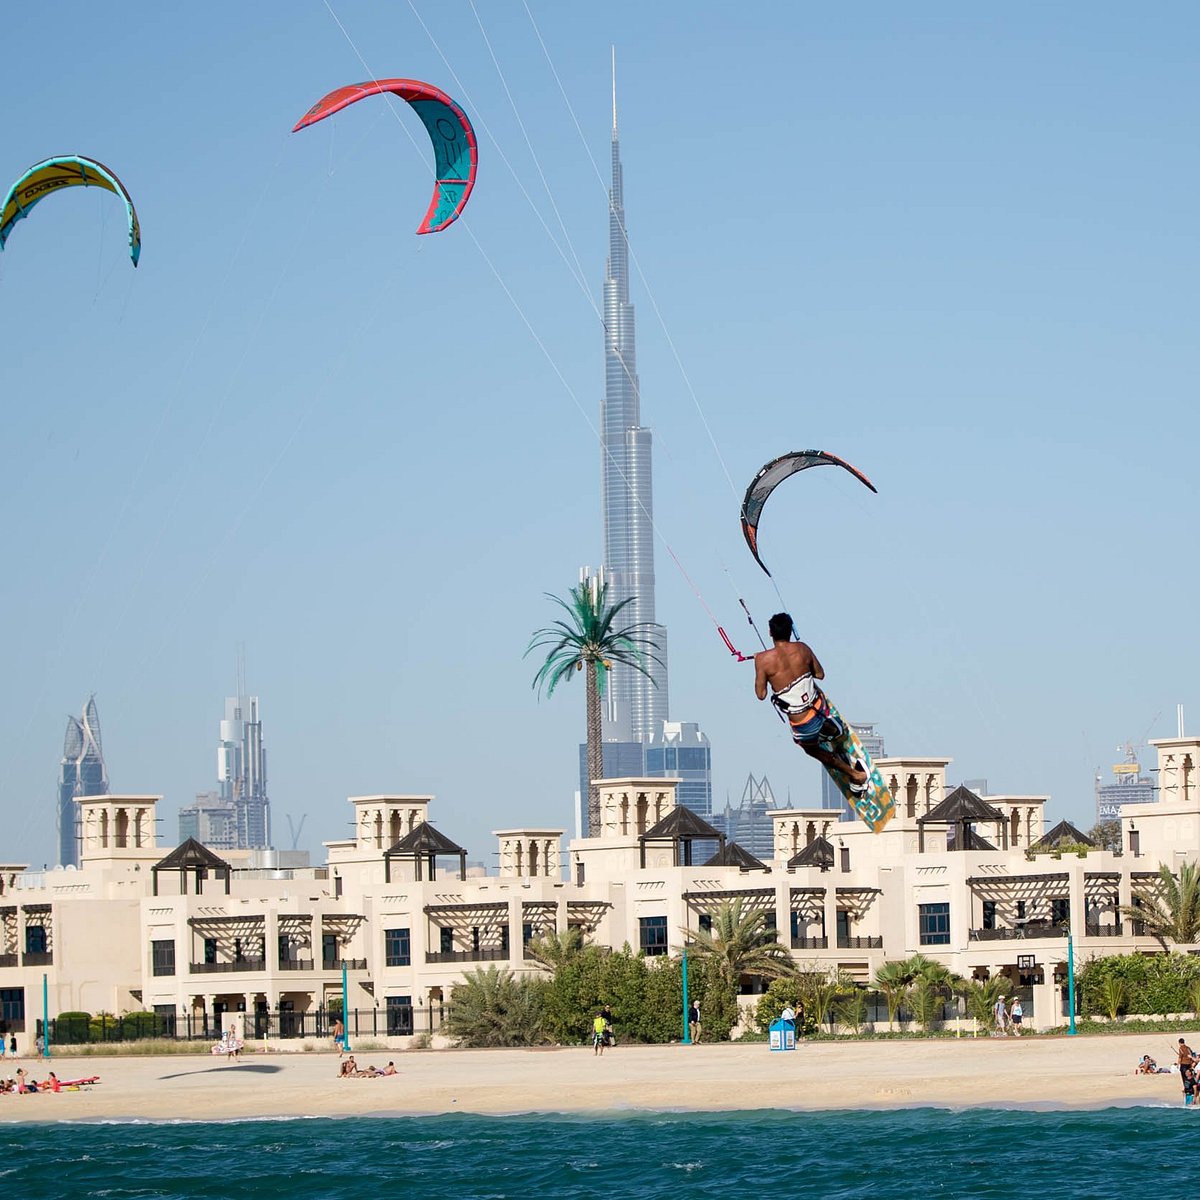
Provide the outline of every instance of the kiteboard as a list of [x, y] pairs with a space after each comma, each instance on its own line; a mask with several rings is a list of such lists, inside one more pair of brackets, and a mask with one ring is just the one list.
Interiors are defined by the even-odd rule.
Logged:
[[854, 811], [874, 833], [880, 833], [895, 814], [894, 798], [851, 725], [841, 715], [826, 695], [830, 715], [835, 718], [845, 731], [840, 738], [823, 740], [822, 744], [827, 746], [835, 755], [849, 762], [860, 761], [868, 772], [869, 781], [866, 790], [858, 794], [852, 791], [850, 778], [840, 771], [827, 769], [830, 778]]

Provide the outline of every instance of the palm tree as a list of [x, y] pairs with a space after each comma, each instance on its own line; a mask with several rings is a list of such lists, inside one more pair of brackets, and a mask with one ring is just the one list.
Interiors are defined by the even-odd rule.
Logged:
[[876, 989], [884, 996], [888, 1011], [889, 1031], [892, 1031], [898, 1012], [906, 1000], [911, 982], [911, 978], [906, 963], [899, 961], [888, 961], [878, 968], [873, 981]]
[[583, 951], [583, 938], [580, 930], [573, 926], [560, 933], [550, 931], [537, 938], [531, 940], [525, 948], [525, 956], [529, 959], [548, 969], [553, 974], [571, 962]]
[[599, 834], [599, 793], [595, 782], [603, 776], [601, 708], [608, 673], [615, 664], [631, 668], [654, 680], [645, 666], [645, 660], [661, 663], [654, 652], [658, 648], [647, 622], [614, 629], [616, 618], [633, 597], [608, 605], [608, 586], [591, 579], [571, 588], [568, 601], [548, 593], [547, 597], [566, 611], [567, 618], [535, 632], [525, 656], [540, 648], [547, 650], [546, 658], [535, 677], [533, 687], [551, 696], [558, 685], [586, 668], [586, 706], [588, 786], [588, 837]]
[[1168, 941], [1180, 944], [1193, 944], [1200, 939], [1200, 867], [1195, 863], [1181, 863], [1177, 879], [1168, 865], [1160, 864], [1158, 877], [1150, 886], [1134, 889], [1132, 906], [1122, 906], [1122, 913], [1130, 919], [1144, 923], [1147, 932], [1159, 940], [1166, 950]]
[[740, 978], [744, 975], [756, 975], [769, 979], [784, 977], [795, 973], [795, 967], [789, 951], [779, 943], [775, 929], [767, 924], [766, 913], [762, 911], [744, 911], [742, 897], [722, 903], [712, 915], [711, 929], [687, 930], [681, 931], [690, 939], [689, 950], [696, 958], [712, 964], [716, 974], [730, 995], [736, 997]]
[[537, 1045], [543, 1040], [542, 1025], [544, 981], [529, 978], [517, 979], [508, 968], [499, 969], [493, 964], [486, 969], [480, 968], [464, 975], [453, 987], [447, 1022], [448, 1032], [467, 1046], [522, 1046]]

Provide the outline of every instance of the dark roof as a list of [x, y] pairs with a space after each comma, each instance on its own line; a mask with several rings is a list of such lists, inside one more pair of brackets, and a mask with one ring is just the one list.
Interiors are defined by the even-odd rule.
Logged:
[[229, 864], [208, 848], [193, 838], [189, 837], [154, 866], [152, 870], [171, 869], [183, 869], [196, 867], [223, 870], [230, 870]]
[[[996, 846], [976, 832], [972, 825], [967, 825], [966, 845], [963, 849], [978, 851], [986, 851], [995, 850]], [[948, 841], [957, 849], [961, 848], [957, 846], [957, 830], [952, 829]]]
[[427, 822], [421, 822], [385, 852], [385, 857], [445, 855], [461, 855], [466, 853], [464, 848], [455, 843]]
[[704, 864], [704, 866], [735, 866], [743, 870], [757, 870], [770, 871], [769, 867], [735, 842], [729, 842]]
[[639, 841], [662, 840], [686, 840], [702, 838], [721, 839], [723, 835], [691, 810], [680, 805], [640, 837]]
[[825, 837], [819, 836], [807, 845], [788, 862], [788, 868], [792, 868], [804, 866], [816, 866], [827, 869], [833, 866], [835, 859], [833, 846]]
[[918, 824], [954, 824], [966, 821], [999, 822], [1004, 819], [1003, 813], [960, 784], [943, 801], [918, 820]]
[[1068, 843], [1089, 846], [1095, 846], [1094, 840], [1082, 832], [1070, 822], [1064, 819], [1041, 837], [1031, 848], [1032, 850], [1047, 849], [1053, 849], [1061, 843]]

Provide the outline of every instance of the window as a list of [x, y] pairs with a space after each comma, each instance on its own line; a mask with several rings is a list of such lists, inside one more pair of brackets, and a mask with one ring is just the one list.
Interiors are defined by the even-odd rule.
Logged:
[[47, 950], [47, 932], [45, 926], [35, 925], [28, 925], [26, 929], [25, 950], [26, 954], [45, 954]]
[[801, 937], [800, 928], [800, 913], [794, 910], [790, 914], [790, 931], [792, 940]]
[[154, 940], [151, 945], [152, 953], [152, 975], [157, 976], [172, 976], [176, 973], [175, 950], [175, 942], [171, 940]]
[[206, 937], [204, 940], [204, 964], [215, 964], [217, 961], [217, 955], [218, 947], [216, 938]]
[[950, 941], [949, 918], [949, 902], [919, 905], [919, 940], [921, 945], [948, 945]]
[[535, 936], [533, 924], [529, 922], [522, 923], [522, 942], [523, 946], [527, 946], [533, 940]]
[[648, 956], [667, 955], [667, 916], [641, 917], [639, 921], [640, 931], [640, 950]]
[[713, 924], [712, 915], [708, 913], [702, 913], [699, 917], [699, 929], [706, 933], [711, 933]]
[[385, 929], [385, 966], [411, 966], [411, 947], [410, 930], [406, 928]]
[[986, 930], [994, 930], [996, 926], [997, 902], [994, 900], [984, 900], [982, 903], [982, 927]]
[[292, 949], [289, 935], [285, 934], [279, 934], [277, 939], [278, 951], [278, 959], [281, 964], [293, 961], [292, 956]]
[[387, 1035], [392, 1036], [405, 1036], [412, 1035], [414, 1031], [414, 1018], [411, 996], [386, 996], [386, 1013]]
[[25, 1005], [24, 988], [2, 988], [0, 992], [0, 1017], [6, 1022], [24, 1022], [25, 1016]]
[[1027, 904], [1025, 900], [1017, 900], [1016, 905], [1016, 920], [1025, 920], [1027, 916]]
[[510, 936], [508, 923], [501, 926], [501, 952], [507, 955], [510, 950]]
[[339, 948], [337, 934], [322, 933], [322, 964], [324, 969], [331, 969], [337, 966], [339, 958]]
[[1067, 924], [1070, 919], [1070, 911], [1069, 898], [1064, 897], [1051, 899], [1051, 921], [1055, 924]]
[[158, 1019], [159, 1030], [164, 1036], [175, 1037], [177, 1029], [177, 1015], [173, 1005], [154, 1005], [153, 1009]]
[[838, 909], [836, 915], [836, 935], [839, 947], [849, 947], [851, 935], [850, 928], [850, 911], [843, 909]]
[[446, 927], [441, 927], [439, 931], [440, 933], [440, 951], [444, 954], [452, 953], [454, 949], [454, 942], [453, 929]]
[[240, 963], [245, 961], [245, 957], [243, 943], [243, 939], [237, 936], [234, 940], [234, 961]]

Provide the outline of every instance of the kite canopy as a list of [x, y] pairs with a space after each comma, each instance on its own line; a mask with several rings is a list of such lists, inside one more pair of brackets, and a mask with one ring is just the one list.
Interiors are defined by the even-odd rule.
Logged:
[[440, 232], [459, 217], [474, 186], [477, 167], [477, 144], [471, 124], [464, 111], [445, 93], [433, 85], [410, 79], [395, 78], [348, 85], [331, 92], [315, 104], [295, 126], [293, 132], [313, 124], [368, 96], [389, 92], [403, 99], [413, 108], [424, 124], [433, 145], [436, 161], [436, 180], [430, 205], [417, 234]]
[[808, 468], [825, 465], [838, 466], [848, 471], [873, 492], [878, 491], [868, 478], [850, 464], [835, 455], [819, 450], [808, 450], [787, 453], [769, 462], [759, 471], [745, 493], [741, 514], [742, 529], [747, 543], [755, 559], [766, 574], [771, 575], [759, 555], [757, 542], [758, 524], [766, 501], [776, 487], [787, 478]]
[[47, 159], [30, 168], [10, 189], [0, 210], [0, 250], [4, 247], [15, 223], [27, 216], [36, 204], [51, 192], [74, 186], [97, 186], [119, 195], [125, 202], [129, 227], [130, 254], [134, 267], [138, 263], [141, 245], [140, 227], [131, 197], [116, 175], [102, 164], [92, 159], [76, 155], [69, 155]]

